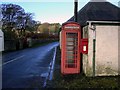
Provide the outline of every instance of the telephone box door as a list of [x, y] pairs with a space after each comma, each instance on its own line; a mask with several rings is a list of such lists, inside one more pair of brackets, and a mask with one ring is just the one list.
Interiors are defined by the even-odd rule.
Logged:
[[[70, 25], [63, 26], [65, 27], [67, 26], [71, 28], [73, 27], [73, 28], [72, 30], [68, 28], [67, 29], [63, 28], [64, 30], [62, 32], [63, 37], [62, 38], [62, 51], [61, 66], [61, 73], [64, 74], [72, 74], [79, 73], [80, 71], [80, 29], [79, 25], [77, 24], [76, 26], [76, 23], [74, 27], [74, 25], [68, 26]], [[79, 28], [77, 28], [78, 26]]]

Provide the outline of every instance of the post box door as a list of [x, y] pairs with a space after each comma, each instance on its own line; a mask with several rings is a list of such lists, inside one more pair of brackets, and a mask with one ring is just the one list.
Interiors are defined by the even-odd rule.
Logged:
[[80, 32], [75, 30], [71, 31], [64, 31], [64, 46], [62, 51], [63, 53], [62, 65], [63, 63], [62, 67], [63, 69], [62, 73], [66, 74], [79, 73], [80, 71], [80, 53], [79, 44], [80, 40], [79, 42], [80, 38]]
[[84, 54], [88, 54], [88, 39], [81, 39], [81, 53]]

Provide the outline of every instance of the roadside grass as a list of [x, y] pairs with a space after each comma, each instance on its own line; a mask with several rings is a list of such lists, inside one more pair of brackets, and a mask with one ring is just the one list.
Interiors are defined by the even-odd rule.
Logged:
[[120, 90], [119, 86], [120, 82], [119, 84], [120, 76], [116, 76], [104, 77], [106, 76], [102, 77], [104, 76], [100, 77], [86, 77], [84, 73], [82, 72], [79, 74], [73, 75], [69, 75], [63, 76], [60, 71], [60, 62], [61, 64], [60, 60], [61, 58], [60, 49], [61, 48], [57, 47], [57, 52], [55, 66], [54, 70], [54, 74], [52, 82], [48, 85], [48, 87], [55, 88], [65, 88], [69, 89], [74, 88], [106, 88], [110, 89], [113, 88], [111, 89], [115, 88], [117, 89], [119, 88]]

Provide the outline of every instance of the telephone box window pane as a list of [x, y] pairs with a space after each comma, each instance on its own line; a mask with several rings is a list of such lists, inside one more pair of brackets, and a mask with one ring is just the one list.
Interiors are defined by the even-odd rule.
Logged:
[[67, 67], [70, 68], [75, 68], [75, 64], [68, 64]]
[[67, 59], [74, 59], [76, 57], [74, 55], [71, 55], [67, 56]]
[[77, 62], [76, 57], [77, 59], [77, 54], [78, 40], [78, 34], [76, 33], [66, 33], [66, 40], [67, 38], [66, 43], [66, 56], [67, 54], [66, 59], [66, 66], [64, 67], [71, 68], [76, 68], [77, 66]]
[[68, 46], [66, 47], [67, 51], [71, 51], [72, 50], [73, 52], [74, 48], [73, 46]]

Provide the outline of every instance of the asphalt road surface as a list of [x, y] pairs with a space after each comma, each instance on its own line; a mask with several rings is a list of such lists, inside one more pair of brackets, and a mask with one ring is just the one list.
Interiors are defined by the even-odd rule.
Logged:
[[55, 49], [55, 47], [59, 45], [59, 43], [58, 42], [54, 42], [47, 45], [39, 47], [26, 49], [10, 53], [4, 54], [3, 57], [2, 74], [2, 86], [3, 90], [5, 88], [41, 88], [45, 86], [46, 84], [46, 77], [47, 77], [50, 70], [50, 67], [51, 63], [53, 60]]

